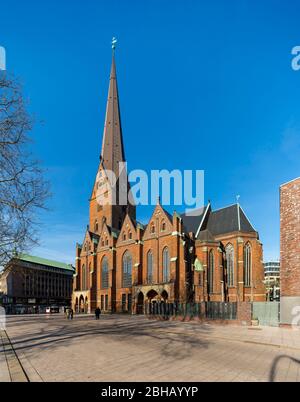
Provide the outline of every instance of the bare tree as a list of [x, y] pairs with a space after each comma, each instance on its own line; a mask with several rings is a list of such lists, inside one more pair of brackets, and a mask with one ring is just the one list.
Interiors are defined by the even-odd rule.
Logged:
[[5, 265], [12, 256], [27, 249], [37, 242], [37, 214], [40, 209], [45, 207], [45, 202], [49, 195], [48, 184], [43, 177], [43, 172], [38, 161], [34, 160], [31, 154], [28, 150], [30, 142], [29, 134], [32, 128], [32, 119], [26, 110], [24, 99], [17, 81], [1, 73], [0, 78], [0, 267]]

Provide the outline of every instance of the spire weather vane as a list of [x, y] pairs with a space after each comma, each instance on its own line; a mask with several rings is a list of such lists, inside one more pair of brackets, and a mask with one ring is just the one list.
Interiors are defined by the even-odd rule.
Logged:
[[112, 49], [115, 50], [117, 42], [117, 40], [114, 36], [112, 39], [111, 46], [112, 44]]

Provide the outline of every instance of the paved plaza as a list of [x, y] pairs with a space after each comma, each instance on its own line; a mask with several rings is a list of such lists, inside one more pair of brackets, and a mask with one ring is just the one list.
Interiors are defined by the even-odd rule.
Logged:
[[21, 316], [7, 317], [7, 336], [3, 331], [0, 346], [0, 381], [84, 381], [300, 381], [300, 331], [273, 327], [257, 327], [225, 326], [202, 324], [196, 322], [162, 321], [149, 320], [143, 316], [102, 315], [100, 321], [94, 320], [93, 316], [76, 316], [72, 322], [59, 315], [49, 316]]

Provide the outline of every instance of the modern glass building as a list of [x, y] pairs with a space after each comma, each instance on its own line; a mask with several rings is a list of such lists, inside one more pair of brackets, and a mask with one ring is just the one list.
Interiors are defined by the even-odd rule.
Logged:
[[267, 300], [270, 301], [279, 301], [280, 299], [280, 262], [276, 261], [272, 261], [270, 262], [265, 262], [264, 265], [265, 283], [267, 295]]

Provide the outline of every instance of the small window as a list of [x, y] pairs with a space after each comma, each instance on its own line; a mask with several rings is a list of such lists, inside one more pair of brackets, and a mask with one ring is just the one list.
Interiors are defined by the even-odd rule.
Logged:
[[101, 244], [103, 248], [105, 244], [103, 239], [101, 243]]
[[129, 239], [132, 239], [132, 232], [129, 232]]
[[108, 240], [107, 238], [105, 243], [107, 247], [109, 242], [108, 241]]
[[94, 224], [94, 231], [97, 232], [98, 232], [98, 221], [96, 220]]
[[155, 226], [152, 222], [151, 227], [151, 233], [154, 234], [155, 232]]
[[127, 234], [123, 233], [123, 241], [126, 241], [126, 235]]
[[163, 221], [161, 225], [161, 231], [165, 231], [166, 229], [166, 223]]

